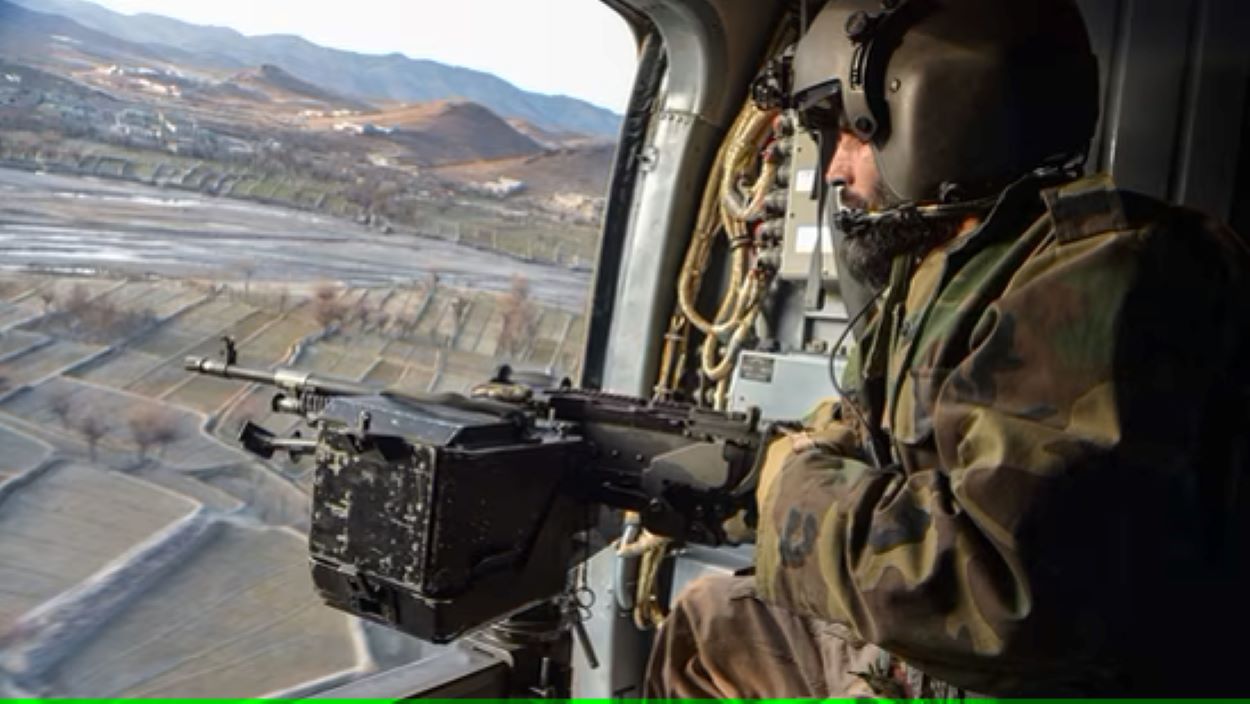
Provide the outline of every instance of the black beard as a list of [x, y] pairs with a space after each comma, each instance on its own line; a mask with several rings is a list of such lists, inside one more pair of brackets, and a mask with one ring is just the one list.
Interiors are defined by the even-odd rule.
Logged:
[[838, 250], [840, 261], [848, 270], [848, 274], [876, 291], [883, 289], [889, 282], [893, 261], [901, 255], [919, 255], [953, 235], [959, 225], [955, 221], [926, 219], [911, 207], [892, 207], [888, 206], [870, 216], [865, 210], [857, 209], [831, 213], [835, 225], [842, 234]]

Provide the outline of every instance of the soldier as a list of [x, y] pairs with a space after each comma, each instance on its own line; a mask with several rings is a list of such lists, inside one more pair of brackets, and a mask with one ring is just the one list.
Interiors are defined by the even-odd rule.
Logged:
[[844, 381], [844, 401], [823, 409], [807, 432], [773, 444], [758, 489], [760, 511], [755, 575], [701, 580], [680, 597], [657, 639], [646, 684], [650, 695], [679, 697], [1054, 695], [1230, 694], [1235, 693], [1247, 599], [1247, 373], [1250, 356], [1250, 249], [1225, 228], [1202, 215], [1116, 189], [1106, 177], [1077, 177], [1097, 120], [1097, 71], [1080, 14], [1071, 0], [830, 0], [801, 41], [794, 60], [795, 107], [825, 147], [842, 267], [869, 291], [876, 307]]

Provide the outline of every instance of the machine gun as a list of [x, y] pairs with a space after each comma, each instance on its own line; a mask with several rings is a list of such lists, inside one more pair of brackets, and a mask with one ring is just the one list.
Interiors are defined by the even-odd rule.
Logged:
[[516, 382], [506, 367], [469, 397], [453, 394], [419, 395], [389, 391], [290, 369], [266, 371], [237, 367], [231, 343], [221, 360], [187, 357], [185, 368], [198, 373], [274, 386], [273, 411], [300, 415], [315, 431], [315, 437], [282, 438], [248, 421], [238, 435], [243, 447], [265, 459], [282, 450], [295, 458], [310, 454], [315, 461], [309, 545], [313, 583], [329, 605], [433, 642], [443, 642], [563, 593], [578, 555], [573, 538], [591, 525], [598, 506], [636, 511], [650, 532], [680, 540], [713, 545], [727, 541], [722, 523], [742, 511], [753, 512], [756, 475], [766, 436], [755, 414], [725, 414], [682, 404], [661, 403], [571, 388], [567, 381], [555, 388], [536, 388]]

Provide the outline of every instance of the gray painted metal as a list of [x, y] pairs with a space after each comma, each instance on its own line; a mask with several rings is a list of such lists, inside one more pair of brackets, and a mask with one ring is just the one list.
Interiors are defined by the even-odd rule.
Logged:
[[615, 548], [608, 548], [596, 554], [587, 564], [586, 581], [595, 593], [594, 603], [590, 610], [591, 617], [584, 624], [600, 666], [592, 669], [580, 645], [575, 644], [573, 651], [573, 671], [572, 698], [580, 699], [638, 698], [642, 696], [641, 681], [650, 648], [652, 634], [638, 630], [629, 615], [619, 611], [612, 589], [617, 558]]
[[754, 551], [753, 546], [743, 545], [715, 549], [702, 546], [692, 546], [684, 549], [675, 556], [674, 563], [670, 603], [689, 584], [699, 578], [713, 575], [730, 576], [741, 573], [753, 566]]
[[[603, 388], [633, 395], [649, 396], [658, 364], [659, 341], [668, 324], [675, 298], [674, 284], [697, 214], [703, 183], [730, 122], [737, 113], [770, 35], [783, 4], [753, 0], [621, 0], [648, 17], [662, 36], [669, 67], [642, 159], [620, 261], [614, 263], [619, 268], [601, 369], [587, 369], [587, 377], [601, 379]], [[590, 561], [588, 580], [598, 594], [597, 605], [586, 629], [602, 667], [591, 669], [580, 652], [575, 655], [574, 697], [638, 696], [650, 635], [638, 631], [629, 619], [617, 613], [610, 589], [615, 557], [609, 550]], [[591, 348], [605, 341], [587, 340]]]
[[661, 33], [668, 55], [669, 71], [660, 109], [650, 137], [650, 158], [634, 192], [634, 209], [625, 246], [603, 374], [603, 387], [623, 393], [648, 396], [658, 362], [658, 342], [668, 324], [675, 295], [674, 281], [697, 213], [702, 185], [723, 135], [742, 102], [771, 32], [760, 30], [774, 25], [783, 4], [747, 0], [629, 0], [630, 6], [647, 15]]
[[[829, 356], [822, 354], [773, 354], [744, 350], [733, 376], [730, 388], [730, 410], [744, 412], [751, 407], [759, 408], [761, 419], [765, 421], [800, 421], [823, 400], [836, 395], [831, 378]], [[836, 357], [834, 366], [836, 374], [841, 375], [846, 365], [845, 357]]]
[[1079, 0], [1101, 65], [1103, 85], [1103, 119], [1091, 153], [1090, 170], [1110, 170], [1119, 186], [1201, 209], [1225, 220], [1230, 217], [1239, 155], [1245, 147], [1242, 129], [1250, 67], [1246, 38], [1250, 32], [1250, 7], [1242, 0]]
[[1201, 4], [1191, 42], [1191, 61], [1186, 79], [1187, 89], [1172, 194], [1174, 199], [1228, 220], [1231, 213], [1239, 157], [1250, 145], [1250, 139], [1243, 133], [1244, 115], [1247, 108], [1247, 90], [1250, 85], [1250, 9], [1244, 0], [1207, 0]]
[[658, 115], [653, 134], [654, 155], [649, 168], [640, 178], [635, 209], [625, 247], [603, 378], [605, 388], [630, 395], [649, 396], [658, 362], [659, 345], [645, 342], [659, 339], [668, 324], [674, 298], [674, 284], [683, 256], [684, 244], [693, 225], [699, 192], [708, 170], [708, 153], [715, 149], [724, 131], [688, 113], [666, 112]]

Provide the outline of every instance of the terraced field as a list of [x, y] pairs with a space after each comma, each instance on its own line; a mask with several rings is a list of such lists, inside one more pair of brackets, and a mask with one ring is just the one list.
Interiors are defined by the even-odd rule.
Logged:
[[7, 481], [32, 469], [47, 459], [51, 452], [51, 448], [45, 444], [0, 424], [0, 426], [0, 460], [0, 485]]
[[297, 361], [298, 367], [318, 373], [345, 379], [359, 380], [374, 366], [386, 344], [386, 340], [373, 335], [353, 335], [348, 337], [336, 338], [310, 346]]
[[166, 357], [181, 354], [185, 350], [203, 342], [206, 337], [224, 334], [229, 328], [256, 312], [251, 307], [223, 298], [214, 298], [198, 305], [131, 343], [130, 347], [151, 355]]
[[[503, 360], [496, 356], [503, 315], [500, 295], [422, 284], [342, 290], [335, 302], [348, 314], [330, 333], [323, 330], [312, 299], [252, 296], [158, 280], [58, 279], [33, 276], [0, 279], [0, 372], [12, 390], [0, 398], [0, 484], [21, 476], [0, 493], [0, 640], [45, 632], [19, 619], [71, 600], [102, 574], [119, 575], [116, 567], [194, 510], [210, 531], [208, 542], [191, 544], [138, 591], [114, 605], [101, 622], [58, 642], [54, 659], [21, 675], [23, 684], [50, 696], [131, 697], [162, 696], [251, 697], [354, 676], [378, 657], [392, 665], [425, 652], [398, 636], [363, 638], [357, 622], [323, 606], [311, 590], [300, 529], [308, 522], [310, 463], [292, 464], [282, 455], [264, 463], [241, 452], [233, 439], [245, 419], [283, 435], [302, 423], [298, 417], [271, 413], [272, 388], [188, 374], [182, 367], [185, 355], [217, 356], [223, 335], [237, 340], [240, 364], [263, 369], [286, 363], [298, 345], [300, 353], [290, 366], [414, 392], [464, 390], [486, 379]], [[565, 351], [579, 349], [581, 316], [535, 304], [536, 330], [514, 362], [534, 369], [567, 362]], [[59, 305], [70, 297], [149, 317], [99, 344], [85, 344]], [[141, 461], [130, 419], [148, 414], [172, 421], [178, 437]], [[89, 415], [104, 423], [91, 463], [80, 420]], [[0, 667], [12, 665], [0, 647]], [[206, 421], [216, 437], [203, 434]]]
[[26, 306], [19, 303], [6, 303], [0, 304], [0, 327], [7, 327], [20, 323], [38, 316], [41, 312], [41, 307], [36, 305], [34, 301], [30, 301]]
[[209, 543], [111, 621], [106, 634], [90, 639], [63, 663], [49, 683], [52, 697], [256, 697], [340, 673], [352, 673], [364, 665], [360, 640], [349, 618], [324, 606], [312, 590], [300, 535], [284, 529], [262, 529], [226, 523], [219, 525]]
[[169, 525], [193, 512], [198, 504], [183, 497], [120, 474], [71, 463], [52, 468], [0, 502], [0, 633], [8, 629], [27, 611], [75, 585]]
[[0, 363], [0, 374], [6, 378], [11, 386], [33, 383], [72, 367], [94, 356], [103, 350], [102, 346], [85, 344], [69, 341], [57, 340], [50, 344], [29, 348], [24, 352], [15, 355]]
[[43, 308], [42, 297], [46, 295], [55, 304], [68, 298], [77, 290], [83, 291], [90, 300], [125, 285], [125, 281], [80, 277], [37, 277], [33, 276], [20, 279], [29, 285], [22, 291], [9, 298], [10, 302], [32, 310]]
[[287, 315], [243, 343], [239, 347], [239, 364], [256, 367], [267, 367], [284, 359], [295, 343], [321, 329], [312, 319], [302, 316]]
[[163, 449], [163, 459], [174, 467], [198, 467], [230, 462], [237, 457], [236, 453], [200, 433], [203, 417], [186, 410], [62, 377], [51, 380], [9, 398], [0, 405], [0, 414], [6, 414], [20, 427], [43, 430], [48, 433], [67, 433], [54, 408], [62, 398], [75, 418], [89, 413], [102, 421], [105, 431], [98, 443], [101, 447], [124, 453], [134, 453], [137, 449], [128, 421], [141, 413], [157, 413], [168, 418], [177, 432], [177, 438]]
[[46, 342], [49, 338], [39, 334], [13, 329], [0, 332], [0, 358], [9, 357], [30, 349], [36, 345]]
[[165, 363], [165, 358], [130, 349], [118, 349], [96, 358], [90, 362], [80, 366], [71, 372], [70, 376], [95, 384], [120, 389], [129, 388], [138, 383], [144, 376]]

